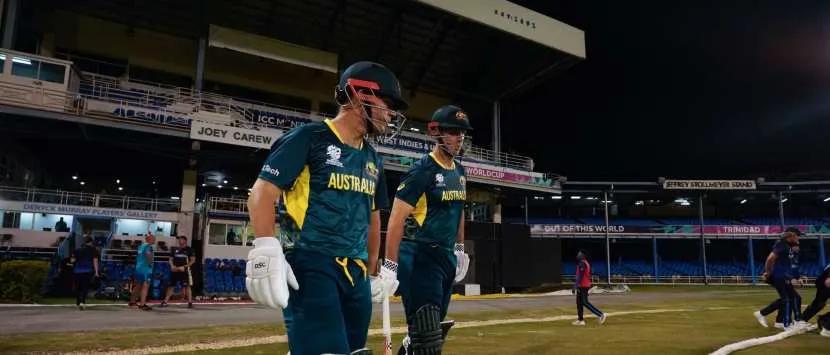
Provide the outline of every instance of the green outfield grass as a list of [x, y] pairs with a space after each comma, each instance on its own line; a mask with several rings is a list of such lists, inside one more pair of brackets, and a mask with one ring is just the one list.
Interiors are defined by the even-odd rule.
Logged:
[[[761, 329], [747, 313], [745, 308], [717, 311], [662, 314], [630, 315], [616, 318], [610, 316], [605, 325], [598, 325], [595, 319], [590, 319], [585, 327], [575, 327], [567, 321], [457, 329], [452, 330], [443, 354], [569, 354], [580, 355], [591, 354], [694, 355], [707, 354], [724, 345], [748, 338], [775, 334], [774, 330]], [[814, 334], [805, 334], [774, 343], [742, 351], [734, 354], [823, 354], [830, 346], [830, 339]], [[285, 343], [241, 348], [180, 353], [176, 354], [212, 355], [227, 354], [283, 354], [288, 351]], [[370, 339], [370, 347], [377, 352], [382, 348], [382, 338], [377, 336]], [[394, 350], [399, 346], [401, 335], [396, 335]]]
[[[607, 323], [601, 326], [591, 317], [585, 327], [571, 326], [571, 320], [452, 329], [444, 354], [661, 354], [707, 354], [721, 346], [749, 338], [776, 334], [777, 330], [761, 328], [751, 315], [754, 310], [770, 301], [771, 293], [769, 289], [749, 287], [729, 287], [707, 288], [691, 286], [664, 287], [663, 293], [710, 291], [712, 297], [683, 300], [661, 301], [657, 297], [653, 302], [629, 304], [618, 303], [612, 296], [596, 301], [605, 312], [636, 311], [658, 309], [693, 309], [685, 312], [654, 314], [630, 314], [609, 317]], [[36, 352], [98, 351], [196, 343], [206, 343], [266, 337], [284, 333], [284, 327], [276, 324], [150, 330], [117, 330], [93, 333], [59, 333], [0, 336], [0, 353], [9, 354]], [[807, 333], [736, 354], [776, 354], [780, 353], [811, 354], [825, 353], [830, 345], [830, 339]], [[568, 315], [573, 316], [575, 312], [572, 305], [536, 309], [516, 310], [498, 310], [474, 313], [451, 313], [448, 317], [459, 322], [499, 319], [534, 318]], [[284, 354], [287, 350], [286, 343], [273, 344], [208, 351], [195, 351], [187, 354]], [[660, 287], [632, 287], [633, 292], [658, 293]], [[381, 348], [381, 337], [372, 336], [369, 345], [378, 353]], [[372, 329], [380, 328], [380, 317], [373, 319]], [[402, 319], [393, 318], [393, 327], [403, 326]], [[404, 335], [395, 333], [394, 340], [397, 347]], [[721, 306], [728, 309], [711, 310]]]

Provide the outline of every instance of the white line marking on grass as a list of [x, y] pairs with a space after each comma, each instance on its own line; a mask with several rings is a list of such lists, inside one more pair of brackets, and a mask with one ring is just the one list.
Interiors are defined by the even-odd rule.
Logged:
[[[288, 338], [284, 335], [277, 335], [268, 337], [218, 341], [206, 343], [197, 343], [138, 348], [113, 351], [99, 351], [73, 352], [67, 354], [74, 355], [88, 354], [103, 355], [140, 355], [198, 351], [203, 350], [215, 350], [273, 344], [286, 343]], [[479, 321], [470, 321], [456, 322], [453, 328], [466, 328], [525, 323], [541, 323], [576, 319], [576, 315], [562, 315], [557, 316], [538, 318], [521, 318]], [[636, 310], [632, 311], [610, 312], [606, 314], [610, 317], [639, 314], [651, 314], [685, 312], [712, 311], [730, 309], [734, 307], [702, 307], [700, 308], [668, 309]], [[391, 329], [393, 334], [403, 334], [407, 332], [407, 327], [396, 327]], [[381, 335], [381, 329], [369, 329], [368, 336]], [[595, 316], [586, 316], [595, 318]]]

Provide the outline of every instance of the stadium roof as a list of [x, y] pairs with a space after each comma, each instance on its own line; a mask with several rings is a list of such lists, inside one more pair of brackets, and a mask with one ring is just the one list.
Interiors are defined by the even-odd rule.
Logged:
[[[521, 37], [504, 32], [413, 0], [310, 0], [300, 1], [244, 0], [231, 1], [213, 0], [191, 1], [153, 0], [89, 0], [80, 2], [42, 1], [61, 9], [150, 30], [161, 30], [169, 34], [193, 39], [206, 36], [210, 24], [235, 29], [337, 54], [340, 67], [358, 60], [371, 60], [384, 63], [398, 73], [404, 88], [414, 92], [424, 92], [455, 99], [471, 99], [494, 101], [523, 92], [547, 78], [571, 67], [584, 58], [584, 37], [579, 39], [580, 55], [569, 54]], [[480, 7], [501, 6], [515, 11], [519, 6], [500, 0], [488, 0], [480, 3]], [[545, 29], [545, 38], [562, 35]], [[469, 3], [449, 1], [453, 6], [464, 7]], [[529, 12], [547, 20], [540, 14]]]

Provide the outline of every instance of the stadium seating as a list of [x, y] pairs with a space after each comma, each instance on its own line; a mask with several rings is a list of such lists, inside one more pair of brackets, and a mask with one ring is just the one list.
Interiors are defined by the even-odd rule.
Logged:
[[[799, 217], [789, 218], [785, 217], [786, 224], [791, 225], [825, 225], [829, 222], [826, 220], [815, 218], [797, 218]], [[779, 217], [767, 217], [765, 218], [743, 218], [742, 221], [744, 221], [748, 224], [755, 225], [778, 225], [782, 222]]]
[[204, 292], [206, 296], [240, 297], [246, 295], [247, 291], [245, 283], [245, 275], [246, 261], [242, 259], [227, 259], [205, 258]]
[[[658, 264], [658, 272], [660, 276], [704, 276], [703, 266], [698, 262], [665, 260]], [[745, 262], [735, 262], [709, 261], [707, 265], [708, 275], [716, 277], [725, 276], [750, 276], [749, 265]], [[632, 260], [619, 263], [612, 263], [611, 268], [612, 275], [625, 276], [654, 276], [653, 264], [649, 262]], [[801, 268], [802, 275], [813, 277], [819, 274], [823, 268], [817, 261], [807, 261], [802, 263]], [[592, 261], [592, 274], [599, 276], [607, 276], [606, 264], [604, 260]], [[562, 275], [571, 276], [575, 275], [576, 264], [568, 260], [563, 263]], [[755, 261], [755, 276], [761, 275], [763, 271], [764, 260], [760, 259]]]
[[[700, 224], [700, 220], [697, 218], [663, 218], [656, 221], [661, 224], [666, 225], [696, 225]], [[728, 219], [718, 218], [705, 218], [703, 222], [707, 225], [723, 225], [744, 224], [737, 221]]]

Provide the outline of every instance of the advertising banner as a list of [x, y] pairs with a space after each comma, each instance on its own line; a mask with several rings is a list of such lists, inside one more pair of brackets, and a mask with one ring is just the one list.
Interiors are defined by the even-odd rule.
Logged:
[[[621, 235], [625, 234], [660, 235], [701, 235], [701, 225], [672, 225], [650, 226], [633, 225], [629, 226], [611, 224], [608, 229], [609, 233]], [[605, 234], [605, 225], [573, 224], [535, 224], [530, 226], [531, 235], [590, 235]], [[782, 233], [784, 229], [779, 225], [707, 225], [702, 228], [705, 235], [776, 235]], [[805, 234], [830, 234], [830, 226], [822, 225], [794, 225]]]
[[92, 99], [86, 99], [86, 110], [89, 112], [114, 116], [129, 121], [135, 121], [171, 127], [184, 128], [188, 128], [190, 124], [190, 118], [185, 115], [180, 113], [125, 104], [120, 104]]

